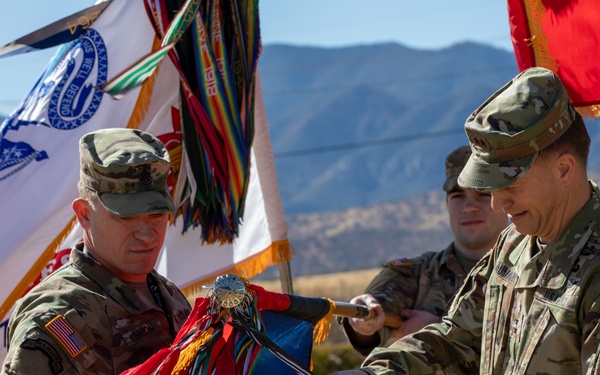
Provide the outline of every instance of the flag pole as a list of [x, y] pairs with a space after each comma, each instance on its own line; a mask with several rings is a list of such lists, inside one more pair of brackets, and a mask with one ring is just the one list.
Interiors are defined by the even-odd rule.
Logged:
[[281, 288], [284, 293], [289, 294], [293, 294], [293, 286], [291, 272], [290, 261], [284, 261], [279, 264], [280, 276]]

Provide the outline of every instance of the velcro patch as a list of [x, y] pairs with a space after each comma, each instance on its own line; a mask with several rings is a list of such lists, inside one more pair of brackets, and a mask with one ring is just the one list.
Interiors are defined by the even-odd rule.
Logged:
[[410, 259], [403, 257], [404, 258], [399, 258], [388, 261], [387, 264], [388, 266], [392, 266], [396, 267], [401, 266], [412, 266], [412, 263]]
[[501, 278], [509, 282], [514, 285], [517, 281], [518, 277], [516, 273], [512, 271], [511, 267], [503, 263], [498, 263], [495, 267], [494, 269], [496, 274]]
[[123, 338], [129, 346], [133, 346], [141, 340], [150, 335], [156, 332], [156, 330], [149, 322], [129, 332], [123, 334]]
[[63, 346], [73, 358], [85, 350], [87, 346], [80, 335], [75, 331], [71, 325], [62, 315], [58, 315], [45, 325], [45, 327]]
[[20, 347], [24, 349], [35, 350], [39, 350], [48, 358], [50, 367], [52, 374], [58, 374], [63, 371], [62, 360], [60, 356], [51, 344], [44, 340], [39, 338], [35, 339], [30, 338], [25, 340], [21, 343]]

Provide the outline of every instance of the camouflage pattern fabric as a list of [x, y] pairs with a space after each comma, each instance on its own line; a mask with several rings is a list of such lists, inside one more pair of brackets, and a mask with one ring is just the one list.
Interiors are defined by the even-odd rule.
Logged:
[[445, 171], [446, 179], [442, 187], [445, 192], [451, 192], [459, 187], [457, 179], [472, 153], [470, 146], [461, 146], [454, 150], [446, 157], [445, 162]]
[[560, 137], [569, 127], [577, 115], [569, 99], [567, 91], [557, 75], [550, 70], [538, 66], [523, 71], [490, 97], [466, 120], [465, 129], [473, 153], [458, 178], [458, 184], [465, 188], [487, 191], [504, 188], [522, 176], [532, 165], [541, 151]]
[[175, 207], [167, 187], [167, 179], [170, 168], [170, 160], [168, 152], [163, 143], [152, 135], [136, 129], [120, 128], [109, 128], [89, 133], [81, 137], [79, 145], [80, 159], [80, 180], [87, 187], [97, 193], [99, 199], [105, 208], [115, 215], [125, 217], [156, 212], [175, 212]]
[[536, 238], [518, 233], [511, 224], [501, 235], [496, 247], [474, 268], [454, 300], [448, 314], [443, 321], [397, 341], [388, 348], [375, 348], [363, 364], [363, 371], [374, 374], [600, 374], [600, 226], [600, 192], [596, 184], [592, 183], [593, 195], [557, 241], [536, 252]]
[[155, 303], [124, 283], [82, 251], [82, 243], [71, 251], [70, 262], [46, 278], [19, 301], [10, 319], [7, 338], [8, 352], [1, 374], [116, 374], [143, 362], [160, 349], [170, 345], [191, 311], [188, 301], [173, 283], [153, 271], [153, 276], [165, 307], [165, 313], [156, 307]]
[[[424, 310], [441, 317], [447, 313], [447, 306], [451, 298], [463, 283], [467, 274], [456, 257], [453, 242], [447, 248], [439, 252], [426, 252], [417, 257], [410, 259], [398, 259], [389, 261], [367, 287], [365, 292], [373, 295], [383, 307], [385, 312], [399, 315], [402, 310], [406, 308]], [[375, 346], [367, 347], [356, 342], [348, 332], [352, 329], [345, 318], [342, 322], [345, 334], [352, 345], [360, 354], [367, 355]], [[378, 332], [380, 341], [378, 346], [389, 345], [390, 327], [384, 326]]]

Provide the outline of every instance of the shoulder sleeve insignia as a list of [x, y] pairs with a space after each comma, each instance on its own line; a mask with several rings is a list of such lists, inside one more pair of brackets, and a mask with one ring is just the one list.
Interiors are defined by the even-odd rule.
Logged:
[[403, 257], [404, 258], [399, 258], [388, 261], [386, 264], [388, 266], [396, 267], [411, 266], [412, 264], [411, 260], [407, 258]]
[[87, 346], [80, 335], [76, 332], [68, 321], [62, 315], [58, 315], [45, 325], [45, 327], [62, 345], [72, 357], [75, 357], [85, 350]]
[[22, 342], [20, 346], [21, 348], [31, 350], [39, 350], [48, 358], [50, 367], [52, 374], [58, 374], [63, 371], [62, 360], [60, 356], [51, 344], [44, 340], [39, 338], [35, 339], [27, 339]]

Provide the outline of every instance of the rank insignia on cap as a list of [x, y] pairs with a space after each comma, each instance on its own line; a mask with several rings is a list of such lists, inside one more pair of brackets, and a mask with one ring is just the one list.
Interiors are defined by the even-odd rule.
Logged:
[[140, 185], [144, 186], [151, 187], [154, 185], [154, 180], [153, 182], [152, 176], [149, 165], [142, 165], [139, 174], [139, 179]]
[[409, 259], [404, 257], [405, 258], [399, 258], [392, 260], [388, 261], [387, 264], [389, 266], [395, 266], [393, 267], [402, 266], [410, 266], [413, 264], [412, 263]]
[[59, 315], [44, 326], [63, 346], [73, 358], [85, 350], [87, 346], [79, 334], [75, 331], [71, 325], [62, 315]]

